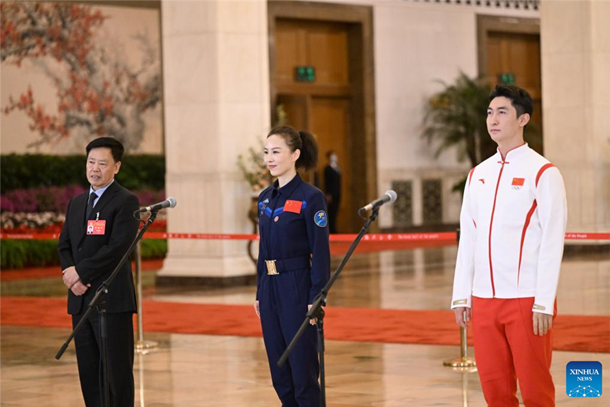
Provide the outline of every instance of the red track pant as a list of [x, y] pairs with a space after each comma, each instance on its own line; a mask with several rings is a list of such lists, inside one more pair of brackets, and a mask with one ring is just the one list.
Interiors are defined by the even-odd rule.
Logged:
[[532, 310], [534, 298], [506, 299], [490, 299], [473, 297], [473, 321], [476, 361], [485, 399], [490, 407], [517, 407], [519, 403], [516, 395], [518, 378], [523, 402], [528, 407], [555, 406], [555, 390], [550, 371], [552, 352], [552, 330], [543, 336], [533, 335]]

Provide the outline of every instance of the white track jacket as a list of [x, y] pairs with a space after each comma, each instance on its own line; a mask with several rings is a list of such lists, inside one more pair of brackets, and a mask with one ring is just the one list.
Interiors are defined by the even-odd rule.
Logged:
[[560, 271], [567, 218], [567, 206], [563, 179], [558, 169], [525, 144], [508, 152], [504, 160], [499, 152], [470, 171], [465, 188], [460, 219], [461, 232], [455, 274], [451, 308], [462, 307], [471, 307], [471, 296], [486, 298], [514, 298], [535, 297], [533, 311], [552, 315]]

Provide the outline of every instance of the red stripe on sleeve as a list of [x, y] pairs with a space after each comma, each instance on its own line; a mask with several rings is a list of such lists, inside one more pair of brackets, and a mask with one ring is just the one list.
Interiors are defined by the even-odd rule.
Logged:
[[472, 177], [473, 177], [474, 171], [476, 167], [474, 168], [472, 168], [469, 174], [468, 180], [468, 184], [470, 185]]
[[539, 180], [544, 172], [548, 169], [552, 167], [554, 167], [554, 165], [550, 163], [549, 163], [541, 167], [536, 177], [536, 182], [535, 180], [536, 187], [537, 187]]

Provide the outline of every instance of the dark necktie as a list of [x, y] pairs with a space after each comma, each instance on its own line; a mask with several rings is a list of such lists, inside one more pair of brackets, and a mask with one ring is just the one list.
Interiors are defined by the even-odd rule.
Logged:
[[98, 197], [96, 193], [94, 192], [93, 191], [90, 195], [86, 211], [86, 216], [85, 220], [87, 221], [93, 209], [95, 202]]

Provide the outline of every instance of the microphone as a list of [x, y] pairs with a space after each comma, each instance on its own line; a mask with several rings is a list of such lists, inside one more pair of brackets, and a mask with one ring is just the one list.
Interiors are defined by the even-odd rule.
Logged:
[[147, 207], [141, 208], [135, 211], [134, 214], [146, 212], [155, 212], [165, 208], [174, 208], [177, 204], [176, 198], [170, 197], [166, 199], [166, 200], [156, 204]]
[[388, 190], [382, 197], [378, 199], [373, 201], [360, 209], [359, 212], [374, 210], [389, 202], [394, 202], [397, 198], [396, 192], [392, 190]]

